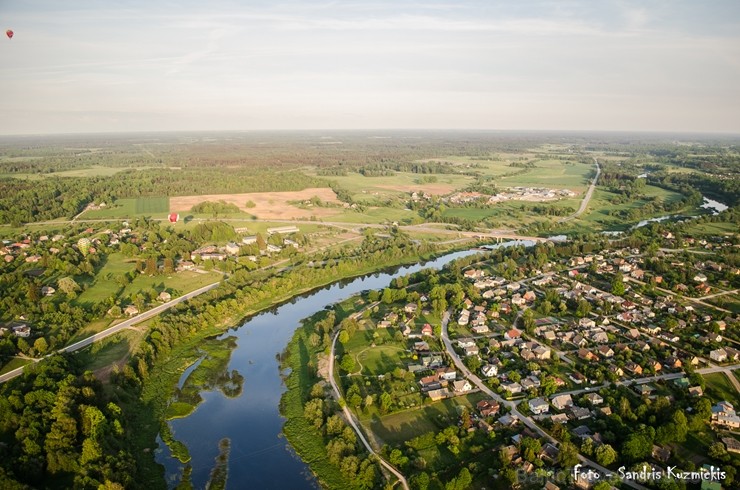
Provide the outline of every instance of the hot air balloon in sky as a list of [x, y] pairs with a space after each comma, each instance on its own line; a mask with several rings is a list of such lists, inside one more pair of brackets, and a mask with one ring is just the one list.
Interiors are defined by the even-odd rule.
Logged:
[[6, 34], [9, 39], [13, 39], [12, 38], [14, 34], [14, 33], [11, 29], [7, 29], [9, 30], [6, 30]]

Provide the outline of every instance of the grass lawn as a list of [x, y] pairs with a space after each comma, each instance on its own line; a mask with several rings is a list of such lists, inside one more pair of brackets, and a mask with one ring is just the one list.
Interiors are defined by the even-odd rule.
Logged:
[[468, 395], [438, 401], [417, 409], [411, 409], [380, 417], [376, 415], [371, 419], [362, 420], [363, 424], [385, 443], [392, 445], [401, 445], [406, 441], [429, 431], [437, 431], [449, 426], [452, 421], [456, 421], [459, 416], [458, 407], [462, 406], [470, 410], [479, 401], [488, 397], [484, 394], [479, 392]]
[[383, 223], [396, 221], [400, 223], [404, 223], [413, 224], [422, 223], [423, 219], [416, 213], [412, 211], [404, 209], [384, 207], [372, 207], [360, 213], [355, 211], [348, 211], [330, 218], [326, 221], [354, 223]]
[[[609, 227], [625, 229], [631, 225], [637, 223], [626, 223], [624, 219], [617, 216], [610, 216], [609, 213], [620, 211], [626, 211], [634, 209], [639, 209], [646, 205], [648, 201], [641, 199], [636, 199], [620, 204], [613, 204], [609, 202], [609, 198], [615, 195], [601, 188], [597, 187], [586, 211], [575, 223], [587, 227], [597, 225], [604, 227]], [[662, 201], [673, 202], [681, 199], [681, 195], [664, 189], [648, 185], [645, 188], [645, 196], [658, 196]], [[661, 211], [654, 216], [641, 216], [639, 220], [667, 214]]]
[[108, 207], [103, 209], [86, 211], [81, 217], [81, 219], [122, 218], [150, 215], [160, 215], [164, 219], [169, 211], [169, 197], [143, 197], [141, 198], [129, 198], [119, 199], [112, 203], [108, 203]]
[[708, 235], [712, 236], [725, 235], [731, 235], [737, 233], [737, 225], [733, 223], [718, 222], [716, 223], [701, 223], [703, 224], [695, 223], [691, 224], [687, 227], [686, 232], [687, 233], [698, 235]]
[[77, 332], [67, 343], [69, 345], [88, 337], [94, 334], [102, 331], [111, 326], [112, 326], [113, 322], [111, 319], [107, 318], [97, 320], [93, 321], [84, 328]]
[[396, 367], [405, 368], [405, 363], [398, 354], [403, 354], [405, 350], [395, 345], [379, 345], [374, 347], [369, 347], [365, 350], [360, 351], [355, 357], [358, 362], [358, 366], [362, 364], [362, 375], [373, 375], [384, 374], [393, 371]]
[[169, 275], [147, 276], [142, 274], [136, 277], [123, 291], [123, 296], [134, 295], [143, 290], [153, 288], [159, 291], [163, 288], [177, 291], [183, 294], [195, 290], [199, 288], [218, 281], [223, 277], [220, 273], [211, 271], [204, 273], [200, 273], [193, 271], [182, 271], [173, 273]]
[[354, 200], [366, 202], [409, 193], [413, 190], [423, 190], [427, 187], [440, 189], [444, 187], [447, 193], [466, 186], [474, 179], [469, 176], [453, 174], [433, 174], [437, 179], [437, 183], [420, 184], [419, 179], [425, 175], [403, 172], [396, 172], [393, 176], [371, 177], [366, 177], [361, 174], [353, 172], [346, 176], [333, 176], [325, 178], [336, 182], [351, 193]]
[[94, 371], [111, 365], [118, 361], [126, 359], [137, 347], [143, 338], [145, 333], [144, 331], [129, 329], [125, 329], [115, 335], [95, 343], [84, 349], [78, 354], [88, 370]]
[[33, 362], [33, 361], [26, 359], [18, 358], [14, 358], [0, 368], [0, 374], [4, 374], [20, 367], [24, 366]]
[[706, 392], [715, 402], [725, 400], [736, 406], [740, 405], [740, 396], [733, 386], [727, 378], [724, 373], [712, 373], [712, 374], [703, 375], [706, 382]]
[[135, 269], [136, 260], [125, 257], [119, 253], [114, 253], [107, 256], [104, 264], [96, 274], [92, 284], [76, 298], [75, 303], [80, 304], [101, 302], [112, 296], [116, 296], [121, 287], [115, 279], [126, 273]]

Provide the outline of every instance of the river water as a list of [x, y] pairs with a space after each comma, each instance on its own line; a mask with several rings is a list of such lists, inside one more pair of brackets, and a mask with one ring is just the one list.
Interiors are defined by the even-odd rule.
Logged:
[[[646, 226], [651, 223], [660, 222], [670, 220], [678, 220], [695, 218], [699, 216], [683, 216], [679, 214], [671, 214], [639, 221], [636, 225], [632, 226], [631, 229], [637, 229]], [[703, 197], [703, 203], [700, 207], [708, 210], [714, 215], [719, 213], [728, 209], [728, 206], [718, 201]], [[609, 235], [619, 235], [623, 233], [623, 231], [613, 230], [601, 232], [604, 234]]]
[[[281, 489], [310, 489], [319, 487], [306, 465], [295, 455], [281, 433], [284, 419], [279, 412], [279, 403], [285, 388], [281, 376], [278, 357], [284, 350], [301, 320], [326, 307], [365, 290], [386, 288], [392, 279], [427, 268], [440, 268], [454, 260], [478, 252], [470, 250], [451, 253], [427, 262], [339, 282], [295, 298], [290, 302], [250, 318], [241, 325], [224, 333], [222, 337], [233, 336], [237, 338], [237, 346], [233, 352], [228, 370], [236, 370], [245, 377], [241, 396], [230, 398], [218, 390], [201, 392], [203, 401], [190, 416], [169, 422], [174, 437], [185, 444], [191, 452], [192, 480], [194, 488], [205, 488], [218, 451], [218, 442], [227, 436], [231, 441], [228, 482], [228, 488]], [[170, 456], [168, 448], [161, 441], [155, 460], [164, 466], [169, 487], [174, 487], [180, 480], [184, 465]], [[488, 247], [493, 248], [521, 245], [532, 245], [532, 242], [512, 241]], [[188, 369], [179, 381], [181, 386], [193, 369]]]

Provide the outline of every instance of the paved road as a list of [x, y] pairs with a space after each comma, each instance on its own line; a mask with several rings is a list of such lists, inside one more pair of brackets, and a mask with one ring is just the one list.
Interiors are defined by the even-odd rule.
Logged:
[[[57, 353], [74, 352], [83, 348], [95, 342], [115, 334], [125, 329], [159, 314], [182, 302], [216, 288], [221, 282], [216, 282], [203, 287], [188, 293], [175, 299], [157, 306], [147, 311], [128, 319], [109, 328], [68, 346], [58, 350]], [[0, 384], [21, 375], [24, 368], [21, 367], [0, 376]]]
[[[442, 340], [448, 353], [457, 368], [461, 372], [482, 391], [501, 404], [507, 406], [510, 410], [510, 414], [516, 416], [523, 424], [543, 437], [551, 443], [557, 445], [558, 441], [548, 434], [535, 423], [534, 420], [518, 411], [517, 406], [517, 402], [509, 401], [502, 398], [485, 385], [480, 378], [469, 371], [452, 347], [448, 334], [447, 325], [451, 314], [448, 310], [444, 315], [442, 321]], [[579, 454], [578, 459], [584, 465], [595, 469], [603, 475], [613, 475], [612, 471]], [[623, 479], [622, 483], [627, 486], [640, 490], [648, 490], [647, 488], [635, 482]]]
[[[410, 490], [406, 479], [398, 470], [380, 456], [371, 446], [360, 429], [352, 413], [346, 405], [342, 407], [345, 417], [354, 430], [369, 453], [377, 457], [382, 466], [396, 476], [405, 490]], [[336, 400], [341, 399], [341, 394], [334, 378], [335, 348], [336, 343], [341, 330], [338, 330], [333, 338], [329, 361], [329, 378]]]
[[587, 207], [595, 189], [596, 184], [601, 172], [601, 170], [597, 160], [594, 157], [594, 163], [596, 167], [596, 174], [585, 195], [578, 210], [571, 215], [560, 220], [561, 223], [569, 221], [577, 217], [585, 211]]

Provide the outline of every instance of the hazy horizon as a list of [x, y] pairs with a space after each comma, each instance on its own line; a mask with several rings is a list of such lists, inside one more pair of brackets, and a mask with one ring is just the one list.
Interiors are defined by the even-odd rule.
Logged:
[[182, 2], [175, 6], [138, 1], [108, 3], [34, 1], [0, 3], [3, 29], [14, 29], [15, 37], [0, 41], [1, 135], [125, 133], [129, 132], [354, 130], [612, 132], [638, 132], [740, 135], [740, 3], [730, 0], [709, 3], [617, 0], [596, 3], [579, 0], [554, 3], [541, 1], [495, 4], [483, 1], [406, 3], [386, 2], [247, 2], [220, 0], [212, 3]]

